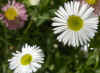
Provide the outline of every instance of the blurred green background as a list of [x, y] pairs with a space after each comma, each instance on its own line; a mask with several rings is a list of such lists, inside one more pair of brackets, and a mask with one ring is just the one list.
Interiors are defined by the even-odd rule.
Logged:
[[[98, 33], [96, 33], [96, 36], [91, 41], [90, 46], [87, 52], [81, 50], [80, 47], [75, 48], [71, 47], [65, 46], [61, 43], [60, 43], [56, 40], [56, 36], [58, 35], [54, 35], [52, 29], [54, 27], [51, 27], [52, 21], [51, 19], [55, 16], [54, 12], [59, 8], [59, 6], [63, 5], [65, 1], [66, 2], [69, 0], [41, 0], [39, 5], [37, 6], [30, 6], [28, 2], [27, 1], [29, 0], [16, 0], [19, 2], [24, 3], [27, 10], [28, 18], [27, 22], [26, 22], [24, 27], [22, 29], [18, 30], [8, 30], [0, 20], [0, 73], [12, 73], [14, 72], [10, 70], [8, 66], [8, 59], [12, 57], [12, 52], [14, 52], [17, 50], [19, 50], [20, 51], [22, 46], [26, 43], [31, 44], [29, 45], [33, 45], [35, 44], [41, 47], [42, 48], [45, 54], [45, 58], [44, 62], [46, 62], [41, 66], [43, 67], [36, 72], [37, 73], [100, 73], [100, 29], [98, 29]], [[0, 7], [1, 8], [8, 2], [7, 0], [0, 0]], [[90, 48], [96, 48], [92, 50]], [[99, 26], [98, 28], [100, 28], [100, 23]], [[1, 11], [1, 9], [0, 8], [0, 13]]]

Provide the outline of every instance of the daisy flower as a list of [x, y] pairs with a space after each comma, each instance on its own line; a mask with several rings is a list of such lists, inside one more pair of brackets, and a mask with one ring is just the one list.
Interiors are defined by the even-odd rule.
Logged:
[[34, 6], [37, 5], [40, 3], [40, 0], [28, 0], [31, 6], [32, 5]]
[[94, 12], [98, 15], [100, 16], [100, 0], [77, 0], [80, 1], [83, 3], [87, 3], [95, 9]]
[[21, 52], [17, 51], [15, 52], [17, 53], [13, 53], [13, 55], [14, 57], [8, 60], [9, 62], [9, 66], [11, 70], [14, 70], [14, 73], [29, 73], [36, 72], [40, 67], [41, 69], [41, 63], [45, 63], [43, 62], [44, 58], [44, 55], [41, 49], [35, 45], [33, 46], [29, 46], [28, 44], [24, 44], [26, 45], [22, 47], [22, 51]]
[[54, 34], [58, 34], [58, 38], [57, 36], [58, 41], [63, 42], [65, 46], [67, 43], [68, 45], [69, 46], [78, 47], [79, 45], [83, 45], [88, 43], [90, 40], [91, 39], [95, 36], [96, 31], [98, 22], [99, 22], [98, 17], [93, 13], [94, 9], [95, 8], [89, 7], [89, 5], [85, 3], [86, 4], [80, 4], [80, 2], [78, 1], [70, 1], [72, 2], [68, 2], [64, 4], [64, 9], [61, 5], [60, 8], [56, 11], [58, 12], [55, 12], [56, 15], [57, 16], [52, 19], [54, 22], [53, 21], [52, 26], [54, 26]]
[[6, 5], [1, 9], [3, 12], [4, 13], [0, 14], [0, 20], [2, 20], [5, 24], [7, 28], [8, 26], [8, 29], [14, 30], [20, 28], [24, 26], [24, 23], [27, 19], [26, 9], [25, 9], [24, 5], [20, 3], [15, 1], [16, 0], [12, 0], [12, 2], [8, 0], [8, 4]]

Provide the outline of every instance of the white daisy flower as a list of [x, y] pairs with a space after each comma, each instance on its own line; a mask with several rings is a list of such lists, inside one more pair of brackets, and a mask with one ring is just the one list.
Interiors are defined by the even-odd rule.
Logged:
[[8, 60], [9, 62], [9, 66], [11, 70], [14, 70], [14, 73], [30, 73], [38, 71], [36, 70], [40, 68], [41, 68], [41, 63], [45, 63], [43, 62], [44, 58], [44, 55], [41, 49], [35, 45], [36, 46], [30, 46], [27, 44], [26, 43], [24, 47], [22, 47], [22, 51], [21, 52], [17, 51], [15, 52], [17, 53], [13, 53], [13, 55], [14, 57]]
[[76, 1], [70, 1], [72, 2], [68, 2], [64, 4], [64, 9], [61, 5], [58, 11], [57, 9], [57, 12], [54, 13], [58, 16], [53, 18], [54, 24], [53, 22], [52, 26], [56, 27], [53, 29], [55, 34], [59, 34], [59, 36], [57, 38], [59, 41], [64, 43], [64, 45], [68, 44], [69, 46], [71, 45], [75, 47], [81, 45], [87, 44], [90, 40], [91, 39], [95, 36], [96, 31], [98, 22], [99, 22], [98, 18], [95, 14], [94, 16], [93, 10], [94, 12], [94, 8], [91, 7], [87, 4], [81, 4], [80, 2]]

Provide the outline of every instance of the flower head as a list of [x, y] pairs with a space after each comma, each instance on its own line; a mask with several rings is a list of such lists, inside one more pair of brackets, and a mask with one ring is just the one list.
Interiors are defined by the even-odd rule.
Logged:
[[9, 65], [11, 70], [14, 70], [14, 73], [29, 73], [36, 72], [38, 68], [39, 69], [41, 67], [41, 63], [43, 63], [44, 57], [44, 55], [41, 49], [35, 45], [36, 46], [30, 46], [27, 44], [26, 43], [24, 47], [22, 47], [22, 51], [21, 52], [17, 51], [15, 52], [17, 53], [13, 53], [13, 56], [15, 56], [7, 61], [9, 61]]
[[95, 13], [96, 14], [100, 16], [100, 0], [77, 0], [80, 1], [82, 3], [87, 3], [95, 9], [94, 11]]
[[1, 10], [3, 11], [3, 14], [0, 14], [1, 15], [0, 18], [2, 21], [3, 19], [3, 22], [7, 25], [5, 26], [9, 28], [7, 29], [14, 29], [12, 30], [20, 28], [24, 26], [24, 23], [27, 19], [26, 9], [25, 9], [24, 5], [20, 3], [15, 1], [15, 0], [12, 1], [14, 2], [8, 1], [8, 4], [4, 6]]
[[54, 24], [53, 22], [52, 26], [56, 27], [53, 29], [55, 34], [59, 34], [60, 35], [56, 38], [61, 42], [61, 40], [64, 44], [64, 45], [68, 44], [69, 46], [71, 45], [75, 47], [81, 45], [87, 44], [90, 40], [90, 39], [94, 37], [96, 32], [98, 21], [99, 23], [98, 17], [93, 13], [94, 9], [95, 8], [89, 7], [89, 5], [85, 3], [86, 4], [80, 4], [80, 2], [78, 1], [72, 1], [64, 4], [64, 9], [61, 5], [58, 11], [57, 9], [57, 12], [54, 13], [58, 16], [53, 18]]

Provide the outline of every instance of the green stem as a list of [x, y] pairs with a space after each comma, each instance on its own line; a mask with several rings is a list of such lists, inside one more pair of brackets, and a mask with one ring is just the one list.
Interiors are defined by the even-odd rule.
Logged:
[[[31, 26], [32, 24], [32, 20], [31, 20], [28, 25], [26, 29], [24, 31], [22, 36], [24, 36], [27, 32]], [[21, 39], [20, 38], [19, 43], [21, 43], [23, 39]], [[18, 44], [17, 47], [18, 49], [20, 46], [20, 44]]]
[[31, 26], [32, 25], [32, 21], [30, 21], [27, 27], [24, 32], [25, 35]]

